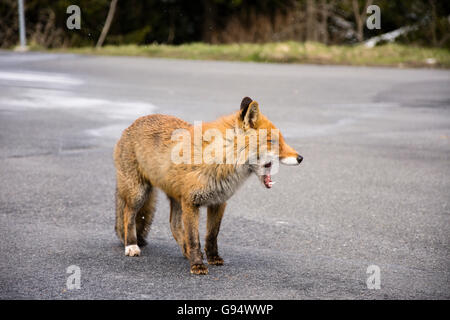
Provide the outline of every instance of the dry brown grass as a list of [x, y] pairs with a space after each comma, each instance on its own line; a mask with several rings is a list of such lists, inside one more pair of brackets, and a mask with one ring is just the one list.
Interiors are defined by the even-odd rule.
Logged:
[[328, 46], [318, 43], [304, 42], [278, 42], [276, 43], [254, 44], [247, 43], [241, 44], [230, 44], [212, 45], [201, 43], [186, 44], [177, 46], [167, 45], [153, 45], [139, 46], [135, 45], [115, 46], [107, 46], [97, 49], [91, 47], [63, 49], [57, 49], [53, 51], [86, 54], [140, 56], [189, 59], [222, 60], [264, 62], [293, 63], [336, 64], [366, 66], [418, 67], [450, 68], [450, 51], [446, 49], [417, 47], [394, 44], [389, 44], [372, 48], [367, 48], [363, 45], [351, 46]]

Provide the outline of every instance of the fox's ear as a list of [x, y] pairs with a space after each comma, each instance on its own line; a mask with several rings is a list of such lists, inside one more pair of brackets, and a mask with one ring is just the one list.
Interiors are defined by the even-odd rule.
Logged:
[[249, 103], [249, 104], [242, 120], [244, 129], [246, 129], [250, 127], [252, 128], [256, 128], [257, 126], [257, 122], [259, 118], [260, 114], [259, 106], [257, 102], [253, 101]]
[[244, 117], [247, 112], [248, 107], [253, 100], [249, 97], [244, 97], [241, 102], [241, 116], [243, 121], [244, 119]]
[[246, 112], [247, 114], [248, 108], [250, 104], [253, 100], [252, 99], [248, 97], [244, 97], [241, 103], [240, 108], [240, 118], [243, 122]]

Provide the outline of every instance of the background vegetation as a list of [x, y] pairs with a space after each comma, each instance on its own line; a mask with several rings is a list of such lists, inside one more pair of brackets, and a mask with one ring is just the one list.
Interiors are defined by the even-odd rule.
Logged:
[[[395, 65], [420, 65], [430, 62], [435, 65], [448, 66], [450, 43], [450, 1], [426, 0], [397, 1], [387, 0], [202, 0], [195, 1], [179, 0], [118, 0], [112, 22], [104, 42], [105, 48], [96, 53], [117, 54], [132, 54], [192, 58], [229, 59], [260, 61], [370, 64]], [[33, 48], [81, 48], [79, 52], [92, 52], [102, 32], [112, 0], [25, 0], [26, 14], [27, 38]], [[0, 5], [0, 48], [11, 48], [18, 44], [18, 27], [17, 0], [1, 0]], [[388, 51], [366, 51], [358, 45], [370, 38], [406, 27], [412, 29], [395, 39], [397, 46], [390, 46]], [[381, 9], [381, 30], [371, 30], [365, 29], [366, 9], [369, 4], [377, 4]], [[81, 9], [81, 30], [70, 30], [66, 29], [67, 6], [77, 4]], [[416, 51], [418, 47], [443, 48], [435, 51]], [[184, 45], [175, 48], [166, 45]], [[209, 47], [202, 44], [214, 44]]]
[[[176, 0], [119, 0], [112, 24], [105, 44], [179, 44], [192, 42], [221, 43], [255, 43], [285, 41], [312, 41], [327, 44], [348, 44], [362, 41], [370, 37], [406, 26], [417, 25], [417, 30], [404, 36], [399, 42], [428, 46], [450, 47], [450, 1], [424, 0], [399, 1], [385, 0], [374, 1], [360, 0], [202, 0], [195, 1]], [[28, 39], [43, 47], [80, 46], [94, 46], [103, 28], [109, 8], [110, 0], [25, 0]], [[2, 47], [10, 47], [18, 43], [17, 0], [1, 0], [0, 5], [0, 38]], [[381, 30], [369, 30], [359, 26], [365, 19], [365, 7], [370, 4], [376, 4], [381, 8], [382, 18]], [[82, 15], [81, 30], [69, 30], [64, 26], [67, 18], [66, 8], [73, 3], [81, 7]]]
[[262, 62], [330, 64], [338, 64], [366, 66], [420, 67], [433, 67], [450, 68], [450, 50], [440, 48], [423, 48], [394, 44], [388, 44], [371, 48], [360, 45], [352, 46], [327, 46], [323, 44], [312, 42], [279, 42], [275, 43], [253, 44], [249, 43], [239, 44], [214, 44], [196, 43], [177, 45], [154, 44], [137, 46], [133, 44], [127, 45], [107, 45], [101, 48], [89, 47], [51, 49], [55, 51], [88, 54], [139, 56], [207, 60], [224, 60]]

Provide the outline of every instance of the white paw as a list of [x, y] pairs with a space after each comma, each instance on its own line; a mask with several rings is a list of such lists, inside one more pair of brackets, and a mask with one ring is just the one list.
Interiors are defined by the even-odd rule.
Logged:
[[128, 256], [132, 257], [133, 256], [139, 256], [141, 251], [140, 252], [140, 247], [139, 249], [138, 245], [130, 245], [125, 247], [125, 255]]

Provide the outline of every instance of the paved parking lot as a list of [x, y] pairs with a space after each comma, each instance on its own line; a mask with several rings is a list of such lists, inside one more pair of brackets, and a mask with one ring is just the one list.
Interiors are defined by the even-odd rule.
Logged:
[[[9, 299], [329, 299], [450, 299], [450, 206], [450, 72], [441, 70], [372, 68], [333, 66], [289, 65], [196, 61], [2, 52], [0, 58], [0, 299]], [[140, 115], [152, 113], [171, 114], [192, 122], [196, 120], [206, 121], [236, 111], [243, 96], [250, 96], [260, 103], [261, 110], [278, 126], [290, 145], [300, 151], [305, 159], [300, 167], [282, 167], [274, 179], [278, 183], [268, 191], [252, 176], [229, 202], [219, 237], [219, 249], [226, 263], [221, 267], [211, 267], [209, 276], [190, 275], [188, 266], [170, 232], [168, 201], [160, 194], [148, 245], [139, 258], [126, 258], [114, 232], [114, 171], [111, 149], [122, 130]], [[66, 287], [67, 267], [77, 265], [81, 272], [81, 289], [71, 291]], [[366, 283], [369, 265], [379, 266], [382, 286], [379, 290], [368, 290]], [[201, 233], [204, 237], [205, 217], [202, 213]]]

